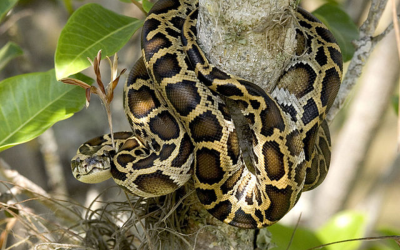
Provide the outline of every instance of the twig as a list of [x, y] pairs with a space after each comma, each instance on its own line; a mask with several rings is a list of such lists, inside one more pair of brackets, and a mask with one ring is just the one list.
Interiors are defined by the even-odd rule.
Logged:
[[307, 250], [312, 250], [321, 249], [327, 246], [334, 245], [341, 243], [351, 242], [358, 241], [373, 241], [384, 240], [388, 240], [388, 239], [396, 241], [396, 242], [400, 247], [400, 236], [399, 236], [393, 235], [395, 236], [388, 236], [374, 237], [370, 237], [351, 239], [339, 241], [334, 242], [322, 245], [317, 247], [310, 248]]
[[143, 9], [142, 4], [141, 5], [138, 1], [134, 0], [131, 0], [131, 2], [135, 5], [146, 15], [147, 15], [146, 11]]
[[351, 90], [352, 90], [361, 74], [364, 66], [367, 60], [372, 52], [374, 48], [378, 41], [374, 41], [373, 35], [376, 29], [378, 23], [386, 6], [387, 0], [373, 0], [371, 4], [370, 10], [367, 18], [360, 28], [360, 38], [354, 42], [357, 48], [354, 54], [342, 83], [337, 97], [332, 107], [327, 115], [327, 119], [328, 123], [332, 121], [339, 111], [343, 106]]
[[57, 142], [56, 142], [52, 128], [50, 128], [41, 135], [39, 137], [39, 142], [41, 146], [41, 152], [43, 156], [44, 161], [48, 179], [49, 186], [54, 194], [67, 194], [67, 189], [62, 166], [60, 160], [58, 153], [57, 155], [58, 147]]
[[21, 175], [15, 170], [10, 169], [9, 165], [2, 159], [0, 157], [0, 175], [1, 175], [10, 182], [14, 184], [13, 188], [8, 191], [13, 192], [12, 195], [15, 196], [23, 192], [27, 196], [36, 198], [44, 205], [55, 212], [59, 217], [64, 219], [65, 221], [72, 222], [76, 221], [76, 217], [71, 216], [71, 212], [67, 207], [64, 211], [61, 206], [55, 206], [54, 203], [57, 203], [57, 200], [39, 186], [34, 183], [25, 177]]

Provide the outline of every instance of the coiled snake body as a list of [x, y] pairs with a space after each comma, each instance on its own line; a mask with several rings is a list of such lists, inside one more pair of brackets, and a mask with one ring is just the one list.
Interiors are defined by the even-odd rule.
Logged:
[[[112, 176], [117, 184], [135, 194], [145, 197], [161, 196], [172, 192], [184, 184], [193, 176], [197, 195], [200, 201], [213, 216], [231, 225], [243, 228], [260, 228], [277, 222], [294, 206], [303, 191], [312, 189], [320, 184], [327, 174], [330, 157], [330, 140], [328, 127], [324, 119], [336, 96], [342, 78], [342, 59], [339, 47], [329, 30], [311, 14], [299, 8], [296, 13], [299, 25], [296, 29], [297, 52], [280, 78], [273, 92], [268, 93], [252, 83], [223, 72], [209, 63], [196, 42], [197, 1], [183, 0], [159, 0], [149, 13], [142, 31], [142, 48], [143, 56], [132, 69], [124, 90], [124, 109], [134, 132], [115, 132], [117, 150], [112, 149], [109, 135], [96, 138], [82, 144], [72, 162], [72, 170], [77, 179], [86, 182], [100, 182]], [[236, 130], [228, 110], [220, 96], [235, 100], [238, 104], [251, 129], [253, 147], [252, 154], [254, 174], [245, 166]]]

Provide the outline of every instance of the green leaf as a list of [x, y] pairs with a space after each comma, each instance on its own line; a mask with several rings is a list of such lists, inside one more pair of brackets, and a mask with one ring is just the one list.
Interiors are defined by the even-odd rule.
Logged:
[[[81, 109], [85, 103], [85, 93], [84, 89], [74, 86], [64, 84], [56, 80], [54, 69], [46, 72], [25, 74], [6, 79], [0, 82], [0, 119], [1, 123], [0, 130], [0, 151], [4, 150], [15, 145], [28, 141], [38, 136], [58, 121], [68, 118]], [[79, 79], [88, 83], [94, 82], [89, 78], [79, 74]]]
[[358, 28], [347, 14], [337, 4], [328, 3], [323, 5], [312, 13], [314, 15], [328, 27], [328, 28], [333, 34], [337, 41], [339, 45], [345, 62], [350, 60], [355, 52], [355, 48], [351, 41], [357, 40], [359, 37], [359, 33]]
[[86, 58], [94, 58], [101, 49], [103, 57], [112, 55], [123, 47], [134, 33], [139, 28], [143, 25], [143, 21], [133, 18], [121, 15], [106, 9], [97, 4], [86, 4], [74, 12], [63, 29], [59, 38], [55, 56], [55, 66], [57, 79], [61, 79], [78, 72], [91, 65]]
[[8, 12], [15, 6], [18, 1], [19, 0], [1, 0], [0, 3], [0, 22]]
[[[272, 233], [272, 243], [276, 245], [276, 247], [272, 249], [283, 250], [287, 249], [289, 243], [293, 233], [294, 232], [293, 240], [291, 244], [289, 249], [303, 250], [322, 245], [322, 243], [316, 235], [315, 233], [310, 230], [304, 228], [298, 227], [295, 232], [294, 231], [294, 228], [281, 225], [282, 224], [275, 224], [267, 229]], [[326, 248], [320, 248], [323, 249], [328, 249]]]
[[0, 70], [5, 67], [5, 66], [8, 62], [14, 58], [23, 54], [23, 52], [21, 48], [16, 44], [12, 42], [8, 42], [4, 47], [0, 49]]
[[142, 0], [142, 4], [143, 8], [146, 12], [147, 13], [149, 12], [153, 5], [153, 3], [152, 3], [147, 0]]
[[[317, 233], [318, 236], [325, 244], [328, 243], [351, 239], [359, 238], [363, 237], [363, 235], [367, 222], [367, 218], [365, 214], [359, 212], [351, 211], [346, 211], [336, 215], [327, 222]], [[353, 241], [351, 242], [334, 244], [327, 247], [327, 249], [332, 250], [339, 250], [343, 249], [356, 250], [361, 245], [362, 241]]]

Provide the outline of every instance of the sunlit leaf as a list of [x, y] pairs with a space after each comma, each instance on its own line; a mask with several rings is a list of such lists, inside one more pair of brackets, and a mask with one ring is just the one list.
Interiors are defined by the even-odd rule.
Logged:
[[[6, 79], [0, 82], [0, 119], [1, 123], [0, 130], [0, 151], [4, 150], [10, 147], [30, 140], [38, 136], [58, 121], [68, 118], [81, 109], [85, 103], [85, 93], [84, 89], [74, 86], [64, 84], [56, 80], [54, 70], [40, 73], [33, 73], [20, 75]], [[79, 73], [79, 78], [88, 83], [93, 83], [91, 79]]]
[[351, 59], [355, 51], [355, 48], [351, 41], [357, 40], [359, 36], [358, 28], [351, 19], [346, 12], [343, 11], [337, 4], [328, 3], [323, 5], [312, 13], [314, 15], [321, 21], [326, 25], [333, 34], [337, 41], [339, 45], [345, 62]]
[[[317, 231], [317, 235], [325, 244], [328, 243], [346, 240], [352, 239], [359, 238], [363, 237], [363, 235], [367, 221], [366, 215], [362, 213], [353, 211], [347, 211], [338, 214], [329, 220], [321, 229]], [[361, 245], [362, 241], [353, 241], [351, 242], [335, 244], [326, 247], [328, 250], [357, 249]]]
[[142, 0], [142, 5], [144, 10], [148, 13], [152, 7], [153, 5], [153, 3], [152, 3], [147, 0]]
[[[272, 249], [283, 250], [287, 249], [289, 243], [293, 233], [294, 233], [294, 237], [289, 249], [303, 250], [322, 245], [322, 242], [318, 238], [315, 233], [310, 230], [300, 227], [295, 230], [293, 227], [289, 227], [279, 224], [275, 224], [267, 228], [272, 233], [272, 243], [276, 245], [276, 247]], [[325, 247], [320, 249], [326, 249]]]
[[143, 21], [133, 18], [121, 15], [106, 9], [97, 4], [86, 4], [74, 12], [63, 29], [60, 36], [57, 47], [55, 57], [55, 66], [57, 79], [64, 78], [72, 74], [79, 72], [89, 66], [90, 64], [87, 58], [93, 58], [100, 49], [103, 57], [112, 55], [124, 46], [137, 29], [143, 25]]

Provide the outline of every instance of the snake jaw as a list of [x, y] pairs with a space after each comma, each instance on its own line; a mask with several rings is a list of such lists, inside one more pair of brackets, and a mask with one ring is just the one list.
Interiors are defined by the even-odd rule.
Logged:
[[79, 156], [71, 160], [71, 166], [74, 177], [78, 180], [85, 183], [98, 183], [106, 180], [112, 177], [111, 172], [111, 166], [110, 157], [107, 155], [94, 155], [85, 157]]

